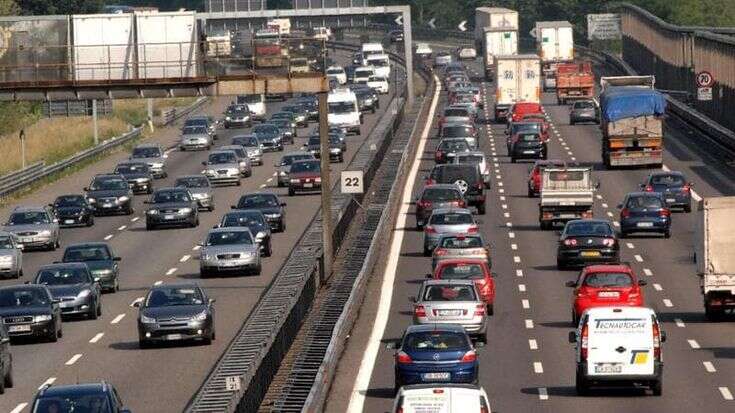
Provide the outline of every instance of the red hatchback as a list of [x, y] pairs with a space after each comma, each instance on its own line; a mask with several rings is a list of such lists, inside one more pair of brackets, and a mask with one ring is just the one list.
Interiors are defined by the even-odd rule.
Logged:
[[528, 197], [534, 197], [539, 195], [541, 190], [541, 169], [544, 167], [562, 167], [566, 165], [562, 160], [556, 159], [552, 159], [550, 160], [540, 160], [536, 161], [534, 165], [531, 169], [529, 173], [528, 182]]
[[630, 266], [626, 264], [618, 264], [614, 265], [595, 265], [587, 266], [581, 271], [577, 281], [570, 281], [565, 284], [569, 287], [574, 288], [574, 300], [572, 314], [572, 322], [576, 326], [583, 312], [589, 308], [615, 306], [643, 306], [643, 297], [642, 286], [646, 285], [646, 280], [638, 280]]
[[487, 305], [487, 314], [492, 316], [495, 293], [495, 289], [493, 275], [490, 270], [487, 260], [481, 259], [473, 259], [466, 258], [462, 259], [449, 259], [440, 261], [434, 270], [433, 276], [427, 273], [427, 278], [450, 280], [454, 279], [461, 280], [473, 280], [483, 300]]

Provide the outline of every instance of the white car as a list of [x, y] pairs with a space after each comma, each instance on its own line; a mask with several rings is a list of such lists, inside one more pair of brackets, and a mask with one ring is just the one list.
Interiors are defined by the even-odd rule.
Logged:
[[371, 76], [368, 81], [367, 84], [369, 87], [376, 91], [380, 94], [389, 94], [390, 87], [387, 77], [379, 76], [375, 76]]
[[453, 62], [452, 61], [452, 57], [450, 53], [446, 52], [438, 52], [435, 57], [434, 60], [434, 65], [437, 66], [444, 66], [448, 65]]
[[354, 83], [360, 83], [365, 84], [369, 81], [370, 77], [375, 76], [375, 72], [373, 67], [369, 66], [363, 66], [355, 69], [354, 76]]
[[401, 387], [394, 401], [393, 412], [414, 413], [434, 412], [449, 413], [491, 412], [490, 406], [487, 395], [483, 388], [475, 385], [467, 384], [420, 384], [416, 385], [409, 385]]
[[418, 43], [416, 47], [415, 54], [420, 57], [425, 58], [431, 58], [433, 51], [429, 45], [430, 44], [424, 43]]
[[470, 60], [476, 59], [477, 55], [476, 49], [470, 46], [463, 46], [459, 48], [458, 49], [458, 58], [461, 60], [467, 59]]
[[345, 85], [347, 82], [347, 75], [343, 67], [339, 66], [331, 66], [326, 69], [326, 74], [329, 79], [334, 79], [340, 85]]

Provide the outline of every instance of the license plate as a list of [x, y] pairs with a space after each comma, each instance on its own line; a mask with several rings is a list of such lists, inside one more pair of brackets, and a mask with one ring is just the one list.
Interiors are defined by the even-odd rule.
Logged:
[[621, 373], [622, 371], [622, 366], [621, 364], [605, 363], [600, 363], [595, 365], [594, 369], [595, 373]]
[[667, 203], [672, 203], [676, 202], [676, 199], [674, 198], [668, 198], [666, 199]]
[[439, 310], [438, 313], [441, 316], [457, 316], [461, 315], [461, 310]]
[[422, 378], [425, 380], [449, 380], [450, 378], [450, 373], [448, 372], [439, 372], [437, 373], [426, 373], [422, 374]]
[[582, 251], [581, 254], [582, 257], [598, 257], [602, 254], [598, 251]]
[[239, 265], [239, 263], [238, 262], [230, 261], [225, 261], [220, 264], [220, 266], [225, 267], [233, 267]]
[[183, 337], [183, 335], [181, 334], [170, 334], [166, 335], [166, 337], [167, 340], [181, 340]]
[[33, 238], [31, 237], [21, 237], [20, 240], [21, 243], [31, 243], [33, 242]]
[[577, 217], [576, 214], [560, 214], [559, 217], [562, 218], [575, 218]]
[[29, 325], [18, 325], [14, 326], [9, 326], [7, 330], [11, 333], [16, 332], [27, 332], [31, 331], [31, 326]]
[[559, 204], [559, 205], [564, 206], [574, 206], [575, 204], [575, 202], [573, 201], [561, 201]]
[[648, 228], [653, 227], [653, 223], [651, 222], [639, 222], [635, 225], [637, 225], [637, 227]]
[[526, 154], [533, 154], [536, 152], [532, 150], [524, 150], [523, 153]]
[[170, 220], [174, 219], [174, 215], [164, 215], [164, 219], [169, 220]]
[[603, 298], [619, 298], [620, 294], [619, 292], [611, 291], [603, 291], [598, 293], [598, 297]]
[[313, 184], [311, 183], [304, 183], [303, 186], [305, 188], [312, 188], [313, 186]]
[[73, 224], [75, 221], [71, 219], [68, 219], [63, 222], [66, 224]]
[[112, 204], [110, 203], [105, 203], [101, 206], [104, 208], [111, 208], [112, 206]]

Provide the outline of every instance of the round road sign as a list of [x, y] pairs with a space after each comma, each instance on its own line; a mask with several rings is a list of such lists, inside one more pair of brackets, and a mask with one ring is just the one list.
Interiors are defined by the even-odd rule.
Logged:
[[714, 83], [714, 79], [712, 75], [712, 74], [707, 71], [702, 71], [697, 74], [696, 79], [697, 85], [700, 87], [711, 87]]

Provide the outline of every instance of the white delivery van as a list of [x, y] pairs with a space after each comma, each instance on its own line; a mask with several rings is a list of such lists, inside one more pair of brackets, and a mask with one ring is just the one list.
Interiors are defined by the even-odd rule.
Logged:
[[331, 79], [335, 79], [335, 80], [339, 85], [343, 85], [347, 83], [347, 76], [345, 71], [343, 67], [339, 66], [331, 66], [327, 68], [326, 73], [327, 77]]
[[353, 133], [357, 135], [361, 135], [360, 127], [362, 122], [362, 115], [359, 109], [357, 98], [354, 92], [346, 88], [340, 88], [334, 90], [329, 93], [327, 98], [328, 108], [328, 123], [330, 127], [344, 128], [349, 133]]
[[495, 56], [496, 95], [494, 115], [497, 122], [505, 121], [510, 107], [516, 102], [526, 102], [539, 103], [541, 96], [541, 68], [539, 56], [526, 54], [527, 55]]
[[590, 387], [597, 385], [603, 386], [620, 385], [639, 385], [649, 387], [655, 396], [660, 396], [662, 392], [662, 373], [663, 365], [661, 353], [661, 343], [665, 341], [665, 333], [661, 330], [655, 313], [652, 309], [644, 307], [597, 307], [586, 310], [582, 315], [577, 330], [569, 333], [569, 341], [576, 344], [576, 390], [581, 395], [586, 394]]
[[372, 54], [367, 57], [366, 62], [366, 66], [372, 66], [375, 72], [375, 75], [386, 78], [390, 78], [391, 70], [390, 62], [388, 54]]
[[240, 104], [247, 104], [249, 110], [251, 114], [252, 118], [261, 121], [265, 121], [266, 117], [266, 99], [264, 94], [255, 94], [251, 95], [238, 95], [235, 103]]
[[363, 43], [361, 49], [362, 55], [364, 60], [369, 56], [375, 54], [385, 54], [383, 47], [381, 43]]
[[364, 66], [355, 68], [353, 82], [360, 84], [360, 83], [365, 84], [369, 81], [370, 77], [375, 76], [375, 71], [373, 67], [369, 66]]
[[420, 384], [416, 385], [409, 385], [401, 387], [394, 401], [393, 412], [412, 413], [456, 413], [483, 412], [487, 413], [491, 411], [487, 395], [483, 388], [475, 385], [465, 384]]

